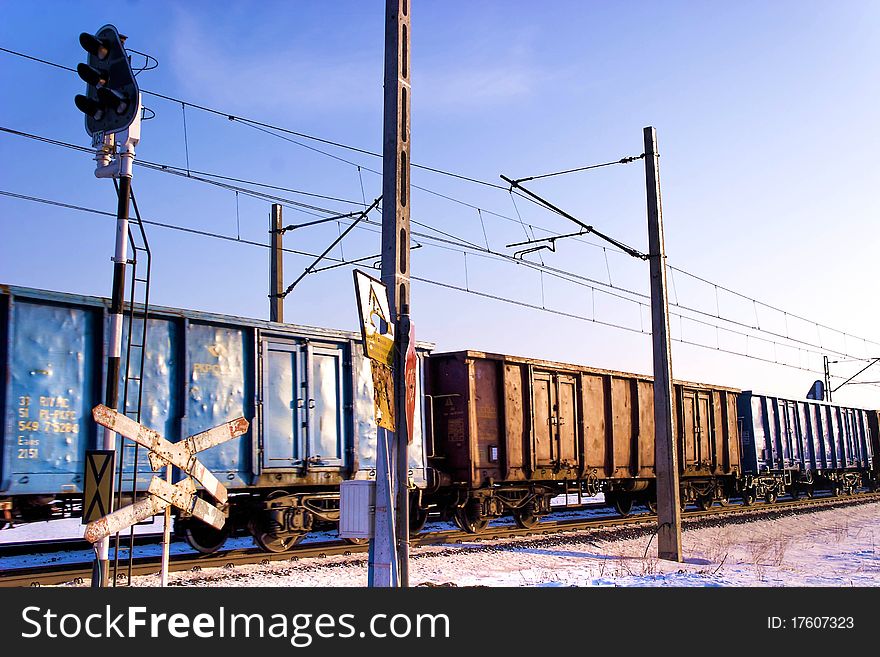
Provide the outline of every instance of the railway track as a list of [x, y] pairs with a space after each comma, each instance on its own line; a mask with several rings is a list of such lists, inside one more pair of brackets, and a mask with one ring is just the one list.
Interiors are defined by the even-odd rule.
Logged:
[[[469, 544], [519, 537], [535, 537], [586, 530], [608, 530], [616, 528], [630, 528], [656, 523], [656, 515], [645, 513], [638, 515], [564, 519], [540, 522], [534, 528], [524, 529], [514, 526], [491, 526], [476, 535], [457, 530], [444, 530], [420, 534], [410, 540], [414, 548], [430, 546]], [[307, 559], [319, 559], [337, 555], [346, 556], [368, 551], [368, 544], [352, 544], [342, 541], [326, 541], [305, 544], [283, 553], [267, 553], [258, 548], [235, 549], [212, 555], [193, 553], [174, 555], [168, 568], [173, 572], [214, 568], [233, 569], [238, 566]], [[862, 493], [854, 496], [836, 497], [831, 496], [782, 501], [772, 504], [759, 504], [747, 507], [740, 504], [683, 512], [683, 520], [689, 524], [714, 520], [720, 522], [770, 515], [816, 511], [837, 507], [880, 502], [880, 493]], [[71, 564], [67, 563], [0, 571], [0, 587], [42, 586], [73, 583], [82, 584], [91, 578], [92, 563]], [[132, 570], [133, 577], [158, 573], [159, 558], [153, 557], [135, 558]], [[125, 585], [124, 577], [119, 583]]]
[[[0, 559], [16, 556], [32, 554], [36, 552], [48, 554], [71, 551], [92, 551], [92, 544], [81, 538], [63, 538], [50, 540], [46, 539], [36, 541], [20, 541], [0, 544]], [[155, 534], [139, 534], [135, 536], [135, 545], [139, 546], [162, 543], [162, 533]], [[123, 540], [123, 550], [128, 544], [129, 539], [126, 535]], [[111, 546], [115, 543], [111, 538]]]

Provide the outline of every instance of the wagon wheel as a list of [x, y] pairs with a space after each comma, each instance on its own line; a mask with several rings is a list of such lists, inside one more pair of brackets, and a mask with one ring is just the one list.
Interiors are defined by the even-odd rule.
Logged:
[[720, 506], [725, 507], [729, 506], [730, 504], [730, 499], [729, 495], [725, 492], [720, 494], [722, 495], [718, 498], [718, 499]]
[[645, 505], [649, 512], [653, 514], [657, 514], [657, 503], [656, 499], [649, 498], [645, 500]]
[[778, 494], [776, 490], [772, 490], [767, 492], [765, 496], [765, 500], [767, 504], [775, 504], [778, 498]]
[[517, 526], [523, 529], [530, 529], [536, 526], [539, 521], [539, 516], [534, 511], [533, 504], [528, 504], [523, 507], [514, 510], [513, 514], [514, 520]]
[[464, 532], [472, 534], [476, 534], [484, 530], [489, 525], [489, 518], [481, 517], [474, 519], [463, 509], [457, 509], [454, 518], [455, 524]]
[[266, 528], [266, 522], [259, 518], [253, 518], [248, 523], [248, 529], [252, 535], [256, 543], [264, 550], [268, 552], [279, 553], [285, 552], [300, 542], [305, 535], [305, 532], [279, 532]]
[[841, 494], [842, 488], [842, 487], [839, 483], [835, 483], [832, 485], [831, 492], [831, 496], [833, 497], [837, 497]]
[[[300, 532], [280, 531], [274, 522], [270, 521], [265, 512], [257, 514], [248, 521], [248, 529], [258, 546], [268, 552], [279, 553], [287, 551], [301, 541], [307, 532]], [[269, 494], [266, 499], [269, 500], [286, 495], [286, 491], [278, 490]]]
[[805, 494], [807, 498], [813, 498], [814, 494], [814, 487], [811, 485], [809, 485], [805, 487]]
[[353, 545], [363, 545], [369, 542], [369, 538], [361, 538], [347, 537], [343, 539], [346, 543]]
[[708, 511], [713, 505], [714, 501], [713, 497], [710, 495], [703, 495], [698, 498], [697, 503], [699, 508], [704, 511]]
[[792, 485], [792, 486], [789, 492], [792, 499], [792, 500], [796, 500], [799, 499], [800, 495], [800, 488], [796, 485]]
[[754, 504], [756, 500], [756, 495], [754, 490], [749, 490], [743, 491], [742, 496], [742, 500], [743, 506], [750, 506]]
[[461, 512], [457, 509], [453, 511], [451, 518], [458, 529], [462, 531], [465, 531], [464, 527], [461, 522]]
[[633, 498], [629, 495], [616, 495], [614, 498], [614, 507], [620, 515], [625, 517], [631, 514], [633, 504]]
[[186, 541], [192, 548], [201, 553], [206, 554], [212, 554], [221, 548], [229, 536], [231, 531], [231, 524], [228, 520], [222, 528], [218, 530], [212, 526], [200, 521], [191, 519], [184, 522], [184, 536]]
[[429, 513], [428, 514], [428, 509], [424, 509], [416, 505], [415, 507], [411, 508], [409, 516], [409, 531], [411, 535], [417, 535], [424, 527], [427, 521]]

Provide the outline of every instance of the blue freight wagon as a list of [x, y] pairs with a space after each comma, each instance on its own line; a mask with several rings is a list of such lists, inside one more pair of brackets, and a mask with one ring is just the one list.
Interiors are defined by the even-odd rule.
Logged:
[[[133, 321], [132, 342], [145, 348], [132, 350], [130, 375], [123, 360], [120, 390], [129, 385], [128, 410], [140, 395], [141, 422], [174, 442], [242, 415], [252, 423], [248, 434], [200, 454], [200, 460], [229, 488], [228, 523], [219, 532], [198, 521], [179, 517], [175, 525], [193, 546], [208, 553], [219, 548], [230, 532], [248, 529], [263, 548], [274, 551], [286, 550], [319, 524], [339, 522], [339, 483], [351, 478], [375, 478], [376, 430], [370, 362], [363, 356], [360, 334], [162, 307], [150, 307], [145, 340], [142, 321]], [[104, 399], [109, 300], [10, 286], [0, 286], [0, 363], [3, 373], [0, 400], [2, 443], [0, 454], [0, 524], [72, 516], [80, 512], [85, 451], [99, 446], [100, 435], [90, 410]], [[123, 460], [121, 490], [145, 490], [153, 474], [142, 448], [135, 466], [132, 442], [116, 447]], [[425, 487], [425, 453], [422, 437], [424, 410], [421, 401], [416, 410], [414, 438], [409, 452], [412, 483], [418, 492]], [[422, 359], [431, 345], [419, 344], [418, 400], [422, 400]], [[417, 493], [414, 517], [420, 519]]]
[[773, 501], [786, 490], [794, 496], [803, 493], [811, 496], [816, 487], [827, 488], [834, 494], [851, 494], [861, 486], [863, 473], [873, 471], [875, 455], [876, 412], [846, 407], [821, 401], [794, 400], [744, 391], [739, 395], [737, 404], [741, 436], [744, 501], [754, 501], [758, 496]]

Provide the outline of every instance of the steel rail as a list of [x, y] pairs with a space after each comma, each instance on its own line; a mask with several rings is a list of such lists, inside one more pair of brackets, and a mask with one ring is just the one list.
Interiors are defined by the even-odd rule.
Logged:
[[[534, 537], [587, 530], [631, 527], [656, 523], [656, 514], [643, 513], [638, 515], [583, 519], [567, 519], [539, 522], [535, 527], [524, 529], [512, 526], [490, 527], [476, 534], [472, 534], [457, 530], [445, 530], [420, 534], [411, 538], [411, 546], [418, 547], [471, 544], [507, 538]], [[231, 570], [240, 565], [261, 564], [266, 565], [275, 561], [298, 561], [302, 559], [321, 558], [337, 555], [348, 556], [369, 550], [367, 544], [351, 544], [341, 541], [328, 541], [301, 545], [284, 553], [268, 553], [257, 548], [237, 549], [214, 555], [192, 554], [175, 555], [169, 569], [174, 572], [202, 570], [208, 568], [225, 568]], [[880, 502], [880, 492], [868, 492], [849, 496], [827, 496], [777, 502], [772, 504], [760, 503], [748, 506], [735, 503], [728, 506], [683, 512], [683, 518], [690, 524], [712, 518], [775, 514], [803, 510], [816, 511], [834, 507]], [[0, 571], [0, 587], [14, 587], [85, 583], [91, 576], [91, 564], [58, 564]], [[132, 573], [137, 576], [156, 574], [159, 567], [158, 556], [135, 559]]]

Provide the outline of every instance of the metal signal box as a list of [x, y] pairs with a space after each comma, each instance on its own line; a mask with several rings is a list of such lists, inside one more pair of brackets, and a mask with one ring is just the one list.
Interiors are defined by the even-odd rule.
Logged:
[[342, 482], [340, 486], [340, 508], [339, 537], [346, 538], [371, 539], [373, 535], [373, 519], [375, 514], [376, 482], [371, 480], [351, 480]]

